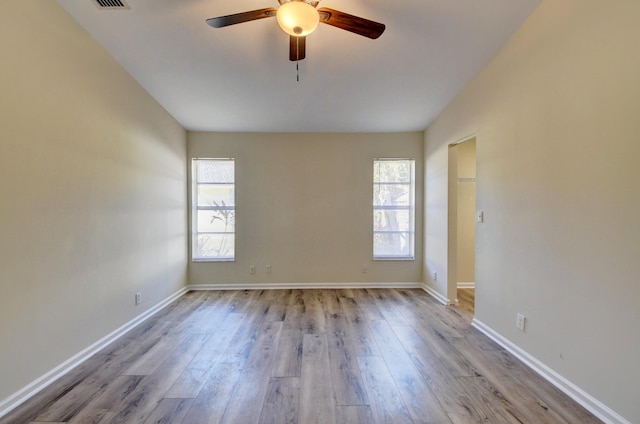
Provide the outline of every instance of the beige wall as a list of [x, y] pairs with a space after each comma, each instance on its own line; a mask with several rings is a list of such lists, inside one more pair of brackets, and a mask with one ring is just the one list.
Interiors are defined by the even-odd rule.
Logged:
[[[639, 180], [640, 135], [640, 56], [638, 48], [640, 37], [640, 2], [633, 0], [546, 0], [491, 62], [440, 115], [425, 133], [426, 199], [425, 232], [425, 263], [429, 274], [435, 269], [446, 274], [446, 212], [447, 145], [476, 133], [478, 166], [477, 207], [485, 212], [485, 223], [477, 225], [476, 318], [631, 422], [640, 422], [640, 367], [636, 364], [640, 354], [640, 287], [637, 283], [640, 272]], [[517, 311], [527, 316], [527, 332], [519, 332], [514, 325]], [[446, 295], [441, 284], [427, 279], [428, 285]]]
[[[236, 261], [229, 263], [190, 263], [190, 284], [317, 283], [400, 282], [422, 282], [422, 241], [421, 212], [423, 137], [421, 133], [379, 134], [328, 134], [188, 133], [189, 157], [232, 157], [236, 159]], [[416, 159], [417, 190], [416, 261], [372, 261], [372, 190], [373, 160], [377, 157], [403, 157]], [[249, 275], [249, 265], [258, 267], [255, 275]], [[272, 265], [272, 274], [264, 273], [266, 264]], [[367, 267], [367, 273], [361, 273], [362, 264]]]
[[[3, 401], [33, 381], [147, 309], [179, 290], [186, 283], [186, 133], [88, 34], [53, 1], [27, 0], [4, 0], [0, 17], [0, 173], [0, 392], [0, 407]], [[142, 292], [143, 304], [134, 307], [134, 292]]]

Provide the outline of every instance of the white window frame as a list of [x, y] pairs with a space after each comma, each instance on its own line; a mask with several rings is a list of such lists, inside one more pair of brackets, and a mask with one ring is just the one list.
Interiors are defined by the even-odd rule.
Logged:
[[[415, 260], [415, 192], [416, 188], [415, 177], [415, 159], [407, 158], [375, 158], [373, 164], [373, 260]], [[377, 204], [376, 193], [376, 185], [379, 189], [383, 186], [392, 186], [399, 185], [409, 186], [409, 195], [408, 204]], [[410, 166], [410, 175], [408, 181], [385, 181], [377, 172], [379, 162], [407, 162]], [[391, 212], [408, 211], [408, 221], [403, 223], [408, 228], [401, 230], [397, 229], [383, 230], [376, 230], [376, 211], [387, 211]], [[407, 244], [407, 253], [390, 254], [376, 251], [376, 235], [393, 235], [399, 244], [403, 238]]]
[[[192, 165], [192, 229], [191, 233], [192, 261], [197, 262], [228, 262], [235, 261], [235, 158], [192, 158]], [[200, 182], [198, 176], [198, 161], [227, 162], [232, 162], [234, 175], [232, 182], [226, 181], [216, 181]], [[233, 248], [231, 250], [232, 253], [228, 255], [210, 256], [200, 255], [199, 242], [200, 238], [199, 236], [204, 234], [219, 235], [232, 235]], [[233, 200], [232, 204], [199, 205], [199, 187], [204, 185], [233, 185], [233, 190], [232, 194]], [[214, 213], [218, 212], [222, 215], [233, 218], [234, 224], [231, 231], [208, 231], [200, 231], [198, 227], [198, 211], [211, 211]]]

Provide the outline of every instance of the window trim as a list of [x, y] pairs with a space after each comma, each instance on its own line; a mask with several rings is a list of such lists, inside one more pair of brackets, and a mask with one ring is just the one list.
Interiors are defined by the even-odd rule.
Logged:
[[[373, 237], [373, 261], [415, 261], [416, 223], [416, 175], [415, 171], [416, 161], [414, 158], [374, 158], [373, 163], [373, 193], [372, 218], [373, 229], [372, 233]], [[375, 247], [375, 238], [376, 234], [405, 234], [409, 240], [410, 246], [410, 250], [409, 254], [393, 255], [376, 255]], [[410, 189], [409, 205], [375, 205], [375, 189], [376, 185], [409, 185]], [[409, 211], [409, 230], [387, 231], [375, 231], [375, 212], [378, 210]], [[408, 161], [411, 165], [411, 171], [410, 180], [406, 182], [389, 181], [391, 182], [376, 181], [376, 162], [392, 162]]]
[[[235, 235], [236, 237], [235, 224], [233, 231], [221, 232], [198, 231], [198, 211], [211, 211], [236, 210], [235, 197], [236, 184], [235, 165], [235, 158], [192, 158], [191, 163], [192, 192], [191, 211], [191, 262], [235, 262], [236, 258], [235, 244]], [[234, 244], [233, 255], [213, 257], [196, 256], [198, 249], [198, 239], [201, 234], [230, 234], [234, 236]], [[201, 161], [232, 162], [234, 166], [233, 173], [234, 171], [233, 182], [207, 182], [199, 183], [197, 172], [198, 168], [197, 163]], [[218, 206], [199, 206], [198, 195], [198, 188], [204, 185], [208, 185], [212, 186], [219, 185], [233, 186], [233, 195], [234, 199], [233, 206], [228, 205]]]

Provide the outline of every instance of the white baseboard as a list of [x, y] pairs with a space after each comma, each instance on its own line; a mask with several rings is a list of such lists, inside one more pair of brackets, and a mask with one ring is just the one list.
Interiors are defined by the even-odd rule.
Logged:
[[[323, 283], [285, 284], [224, 284], [190, 285], [180, 290], [86, 348], [10, 396], [0, 401], [0, 418], [7, 414], [28, 399], [54, 382], [59, 378], [74, 369], [96, 353], [131, 330], [136, 326], [152, 316], [190, 290], [241, 290], [264, 289], [288, 289], [297, 288], [301, 289], [324, 288], [340, 289], [353, 288], [421, 288], [444, 305], [452, 305], [449, 300], [433, 289], [421, 283]], [[535, 358], [475, 318], [471, 321], [473, 326], [499, 344], [512, 354], [584, 407], [606, 423], [611, 424], [632, 424], [631, 423]]]
[[350, 283], [253, 283], [231, 284], [192, 284], [187, 286], [187, 290], [245, 290], [288, 289], [347, 289], [370, 288], [421, 288], [422, 283], [412, 282], [368, 282], [364, 283], [360, 282], [354, 282]]
[[241, 290], [264, 289], [315, 289], [378, 288], [420, 288], [421, 284], [408, 282], [401, 283], [387, 282], [383, 283], [290, 283], [222, 284], [188, 285], [169, 297], [102, 338], [13, 394], [0, 401], [0, 418], [7, 414], [21, 404], [40, 391], [44, 389], [55, 381], [81, 364], [93, 355], [117, 339], [123, 336], [132, 329], [183, 295], [188, 291], [193, 290]]
[[432, 288], [428, 286], [425, 284], [421, 284], [420, 287], [421, 288], [426, 292], [437, 300], [444, 305], [447, 306], [453, 305], [456, 301], [452, 301], [441, 294]]
[[96, 353], [131, 330], [136, 326], [152, 316], [165, 307], [186, 293], [189, 290], [185, 287], [136, 317], [94, 343], [21, 389], [8, 397], [0, 401], [0, 418], [2, 417], [73, 369], [77, 367]]
[[446, 306], [457, 304], [457, 299], [455, 302], [448, 299], [424, 283], [412, 282], [393, 283], [389, 282], [375, 283], [370, 282], [366, 283], [361, 283], [355, 282], [353, 283], [254, 283], [232, 284], [192, 284], [187, 286], [187, 289], [195, 291], [202, 290], [249, 290], [272, 289], [330, 289], [385, 288], [419, 288], [423, 290], [433, 297], [439, 302]]
[[592, 396], [587, 393], [546, 365], [522, 349], [482, 322], [474, 318], [471, 325], [476, 328], [493, 340], [537, 373], [607, 424], [632, 424]]
[[457, 284], [457, 288], [460, 289], [475, 289], [475, 282], [458, 282]]

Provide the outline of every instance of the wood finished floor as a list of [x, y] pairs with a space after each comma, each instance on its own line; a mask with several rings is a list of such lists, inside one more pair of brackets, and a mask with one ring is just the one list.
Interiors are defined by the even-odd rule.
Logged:
[[213, 423], [247, 424], [252, 423], [364, 423], [592, 423], [601, 422], [471, 326], [471, 315], [462, 307], [443, 307], [422, 290], [361, 289], [357, 290], [278, 290], [189, 292], [3, 418], [0, 423], [67, 423], [71, 424], [142, 423], [200, 424]]
[[459, 303], [458, 308], [462, 310], [473, 316], [474, 312], [475, 302], [475, 289], [457, 289], [457, 296]]

